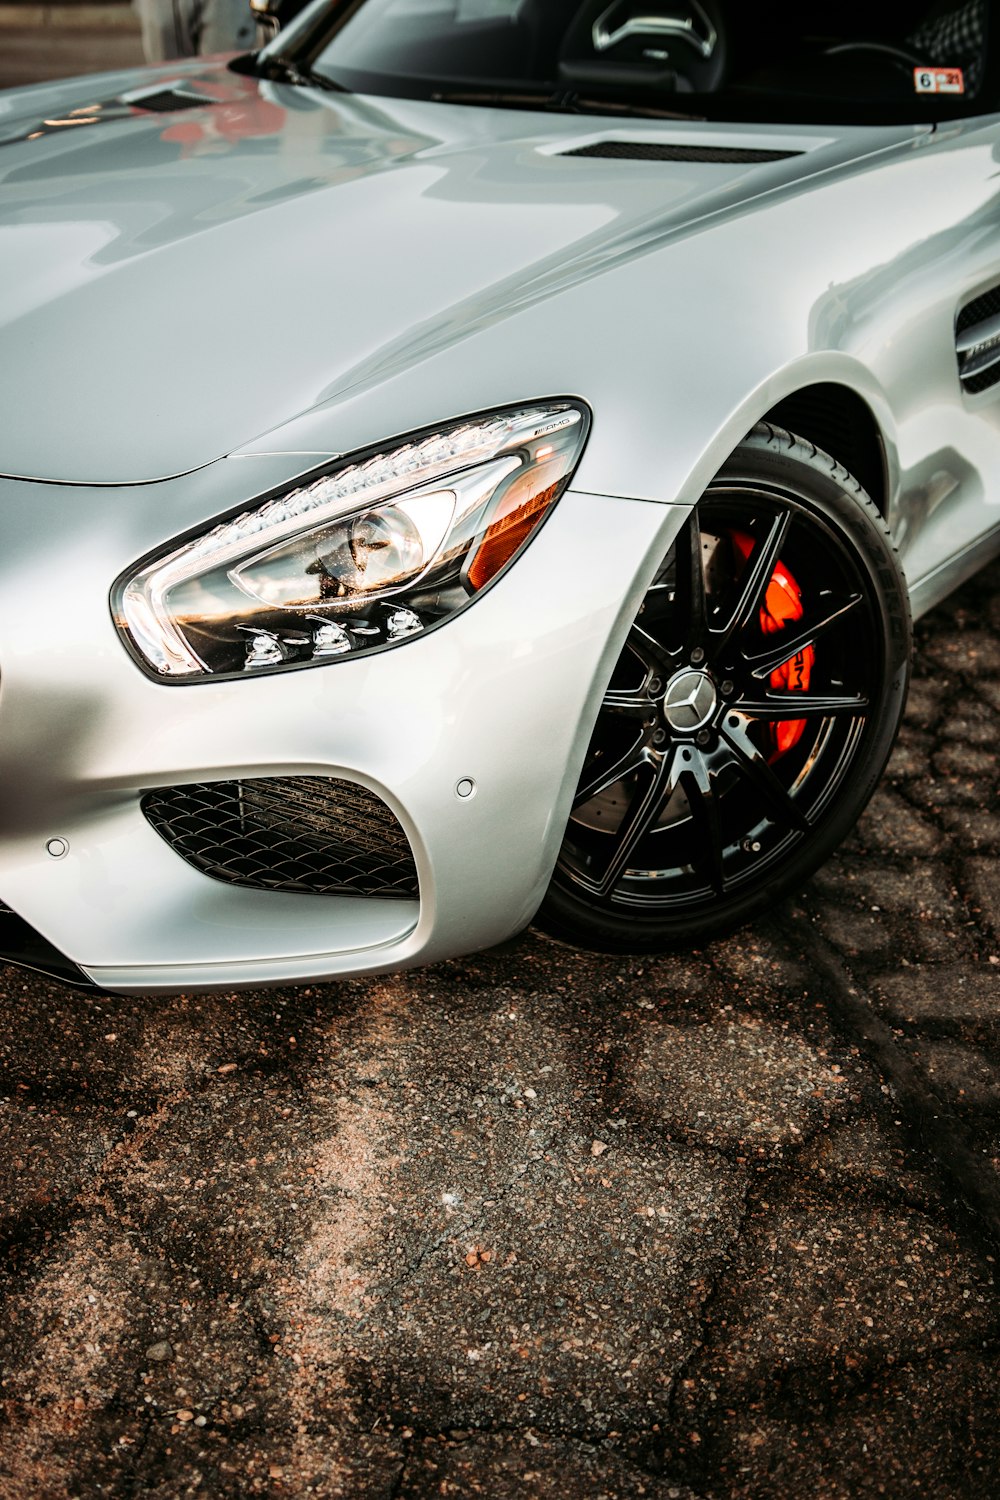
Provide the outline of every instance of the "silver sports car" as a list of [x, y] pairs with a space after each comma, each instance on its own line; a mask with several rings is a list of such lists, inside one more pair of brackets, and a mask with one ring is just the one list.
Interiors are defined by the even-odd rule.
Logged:
[[1000, 45], [986, 0], [813, 6], [789, 0], [317, 0], [255, 55], [91, 78], [0, 95], [2, 586], [0, 590], [0, 942], [6, 958], [122, 992], [230, 987], [391, 970], [498, 943], [533, 920], [573, 943], [635, 951], [703, 940], [768, 908], [826, 858], [859, 816], [886, 763], [906, 697], [911, 622], [1000, 548]]

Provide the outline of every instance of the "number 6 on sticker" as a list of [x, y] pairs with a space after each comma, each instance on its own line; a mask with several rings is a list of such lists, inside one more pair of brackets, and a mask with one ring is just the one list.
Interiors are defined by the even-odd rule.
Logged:
[[959, 68], [941, 69], [914, 68], [915, 91], [919, 93], [946, 94], [964, 94], [965, 90], [963, 70]]

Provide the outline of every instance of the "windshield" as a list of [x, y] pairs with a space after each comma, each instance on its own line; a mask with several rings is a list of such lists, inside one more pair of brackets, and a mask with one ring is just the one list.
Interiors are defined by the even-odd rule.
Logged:
[[810, 5], [796, 0], [529, 0], [331, 0], [327, 6], [313, 6], [261, 58], [294, 66], [301, 76], [354, 92], [569, 110], [606, 105], [619, 112], [699, 118], [839, 123], [925, 122], [995, 109], [996, 88], [989, 39], [990, 0], [955, 0], [886, 6], [860, 0]]

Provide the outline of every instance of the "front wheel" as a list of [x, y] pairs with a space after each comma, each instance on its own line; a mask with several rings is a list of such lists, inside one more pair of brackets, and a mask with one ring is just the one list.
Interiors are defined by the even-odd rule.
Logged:
[[762, 423], [741, 444], [693, 511], [645, 596], [601, 704], [550, 889], [537, 919], [545, 929], [576, 944], [610, 951], [646, 951], [702, 941], [753, 917], [803, 881], [845, 837], [869, 800], [891, 751], [905, 703], [911, 640], [907, 590], [886, 525], [858, 483], [830, 457], [780, 429]]

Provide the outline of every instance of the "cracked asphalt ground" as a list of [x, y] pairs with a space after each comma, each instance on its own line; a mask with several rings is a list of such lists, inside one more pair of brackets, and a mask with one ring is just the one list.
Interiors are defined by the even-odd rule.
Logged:
[[763, 924], [703, 951], [649, 961], [582, 955], [531, 932], [502, 949], [392, 979], [171, 1000], [92, 997], [11, 969], [0, 970], [2, 1243], [0, 1250], [0, 1495], [13, 1497], [242, 1495], [573, 1497], [995, 1496], [999, 1461], [1000, 1312], [995, 1285], [1000, 1227], [1000, 899], [996, 752], [1000, 714], [1000, 563], [922, 623], [907, 725], [883, 785], [856, 834], [802, 895]]

